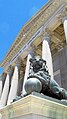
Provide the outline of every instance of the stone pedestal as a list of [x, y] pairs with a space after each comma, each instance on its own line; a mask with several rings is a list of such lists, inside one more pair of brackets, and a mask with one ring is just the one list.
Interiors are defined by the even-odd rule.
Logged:
[[0, 110], [0, 112], [2, 115], [2, 119], [67, 119], [67, 106], [64, 105], [54, 101], [51, 101], [51, 100], [35, 96], [36, 95], [30, 95], [28, 96], [27, 96], [15, 102], [10, 105], [6, 106]]

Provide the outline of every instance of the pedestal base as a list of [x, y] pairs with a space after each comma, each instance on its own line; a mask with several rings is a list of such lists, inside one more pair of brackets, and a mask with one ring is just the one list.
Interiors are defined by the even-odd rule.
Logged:
[[8, 106], [3, 107], [5, 108], [0, 109], [0, 113], [2, 114], [2, 119], [67, 119], [67, 106], [63, 104], [57, 103], [59, 102], [54, 102], [52, 99], [52, 101], [48, 99], [45, 99], [45, 98], [33, 95], [29, 95], [15, 102]]
[[54, 119], [56, 118], [52, 118], [41, 116], [41, 115], [29, 114], [30, 115], [26, 115], [16, 118], [13, 119]]

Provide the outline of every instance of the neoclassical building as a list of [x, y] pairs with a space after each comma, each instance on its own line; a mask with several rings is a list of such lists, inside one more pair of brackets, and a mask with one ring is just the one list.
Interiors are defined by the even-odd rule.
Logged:
[[[67, 89], [67, 0], [49, 0], [46, 5], [45, 5], [29, 20], [22, 28], [19, 33], [14, 42], [7, 53], [0, 65], [0, 67], [3, 67], [4, 69], [4, 70], [0, 77], [0, 108], [4, 108], [5, 111], [4, 105], [5, 106], [6, 104], [6, 108], [10, 106], [8, 105], [11, 105], [14, 98], [16, 98], [17, 94], [19, 96], [25, 94], [24, 84], [27, 79], [27, 75], [28, 77], [30, 63], [29, 60], [33, 55], [38, 56], [38, 55], [42, 57], [45, 61], [46, 60], [49, 71], [49, 75], [50, 74], [52, 79], [56, 80], [59, 85], [64, 88]], [[2, 119], [10, 119], [8, 118], [2, 117], [4, 118]], [[20, 105], [20, 102], [19, 103]], [[5, 113], [4, 114], [5, 116]]]

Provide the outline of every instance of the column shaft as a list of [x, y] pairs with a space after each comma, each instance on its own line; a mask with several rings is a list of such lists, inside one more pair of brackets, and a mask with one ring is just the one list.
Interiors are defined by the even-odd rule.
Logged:
[[9, 89], [9, 74], [7, 74], [7, 75], [4, 86], [3, 91], [1, 97], [0, 103], [0, 107], [2, 107], [6, 105], [8, 95]]
[[50, 48], [50, 38], [47, 34], [44, 38], [42, 46], [42, 57], [45, 61], [46, 60], [47, 65], [49, 72], [50, 76], [51, 74], [51, 79], [53, 79], [53, 71], [52, 58]]
[[2, 81], [0, 79], [0, 97], [1, 99], [2, 89]]
[[13, 100], [14, 99], [16, 98], [18, 85], [18, 66], [15, 66], [14, 73], [12, 79], [11, 86], [8, 98], [7, 105], [9, 105]]
[[29, 61], [31, 57], [31, 54], [28, 54], [26, 66], [24, 79], [22, 91], [22, 95], [24, 95], [26, 92], [24, 86], [27, 79], [29, 73], [30, 63]]
[[0, 119], [2, 119], [2, 114], [0, 112]]
[[66, 44], [67, 42], [67, 18], [64, 18], [63, 21], [64, 30], [66, 39]]

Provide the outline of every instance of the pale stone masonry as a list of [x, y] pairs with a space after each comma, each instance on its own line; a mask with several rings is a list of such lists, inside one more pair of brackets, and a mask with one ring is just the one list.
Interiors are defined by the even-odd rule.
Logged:
[[22, 99], [21, 100], [14, 103], [8, 106], [7, 106], [0, 110], [0, 112], [3, 116], [2, 115], [2, 119], [67, 119], [67, 106], [51, 101], [49, 101], [49, 100], [38, 97], [31, 95], [28, 96]]
[[[36, 56], [40, 56], [44, 59], [46, 60], [49, 72], [50, 76], [51, 74], [51, 79], [55, 78], [54, 79], [59, 83], [59, 85], [67, 90], [67, 0], [49, 0], [32, 18], [26, 23], [19, 33], [15, 40], [10, 49], [7, 53], [5, 57], [1, 63], [0, 66], [4, 68], [4, 70], [0, 77], [0, 118], [3, 119], [9, 119], [11, 118], [16, 119], [27, 118], [25, 119], [32, 118], [41, 118], [48, 119], [48, 117], [51, 119], [55, 117], [57, 117], [54, 119], [66, 119], [67, 117], [67, 107], [62, 105], [63, 104], [60, 105], [50, 101], [43, 99], [35, 97], [30, 96], [26, 98], [22, 99], [15, 103], [12, 103], [13, 99], [18, 95], [22, 93], [22, 95], [26, 93], [24, 87], [25, 82], [29, 73], [29, 68], [30, 64], [29, 59], [33, 56], [29, 53], [32, 51], [33, 55]], [[12, 73], [10, 77], [8, 73], [7, 72], [10, 66], [10, 68]], [[19, 89], [19, 81], [21, 79], [23, 83], [20, 84], [21, 85], [21, 89]], [[20, 69], [19, 69], [16, 64], [18, 63], [20, 67]], [[4, 77], [4, 82], [3, 80]], [[60, 112], [58, 111], [61, 110]], [[20, 105], [20, 109], [19, 107]]]

